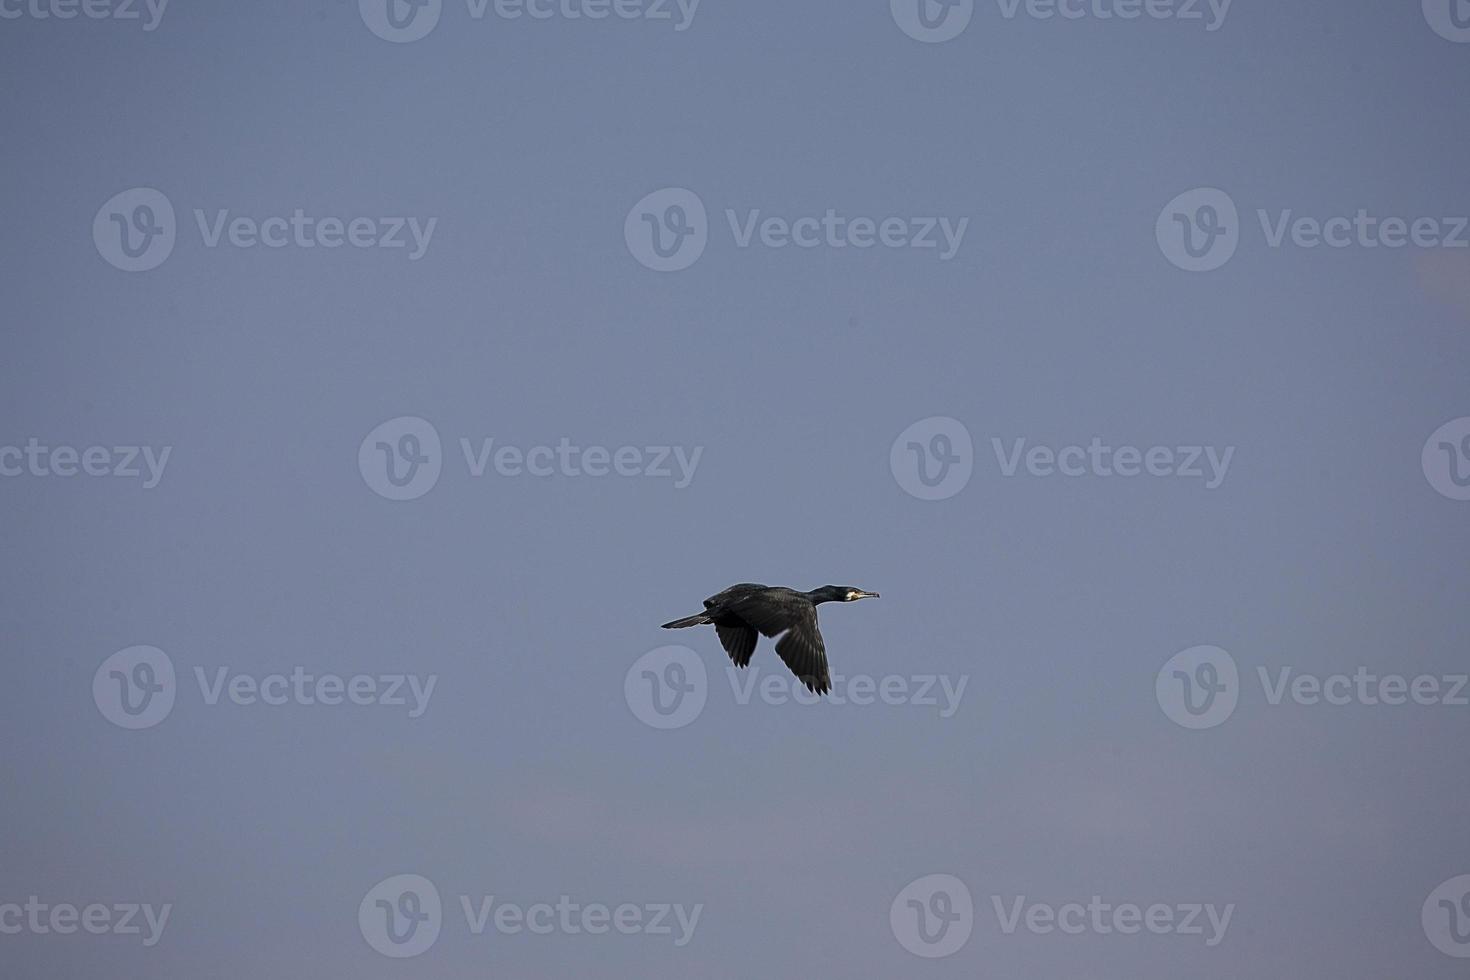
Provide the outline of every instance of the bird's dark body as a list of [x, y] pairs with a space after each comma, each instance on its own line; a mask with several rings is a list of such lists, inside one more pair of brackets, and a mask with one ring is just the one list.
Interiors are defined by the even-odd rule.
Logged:
[[776, 644], [777, 653], [798, 678], [811, 690], [820, 694], [830, 690], [830, 678], [824, 643], [818, 628], [816, 605], [830, 601], [849, 601], [878, 595], [850, 587], [828, 586], [809, 592], [742, 582], [705, 599], [703, 613], [663, 624], [663, 628], [683, 628], [700, 625], [714, 625], [721, 644], [737, 666], [743, 668], [748, 665], [760, 635], [780, 638]]

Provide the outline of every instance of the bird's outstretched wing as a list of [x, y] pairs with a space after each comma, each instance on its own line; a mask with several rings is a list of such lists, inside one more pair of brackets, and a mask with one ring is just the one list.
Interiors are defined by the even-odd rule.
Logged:
[[716, 631], [721, 644], [736, 666], [743, 668], [748, 665], [757, 643], [757, 631], [749, 626], [741, 624], [727, 624], [716, 622]]
[[817, 629], [815, 611], [812, 612], [809, 625], [803, 622], [790, 630], [776, 643], [776, 651], [791, 670], [809, 689], [819, 694], [826, 694], [830, 689], [828, 666], [823, 640]]
[[766, 636], [783, 634], [776, 644], [776, 652], [797, 677], [808, 689], [820, 694], [830, 691], [830, 679], [824, 642], [819, 631], [816, 608], [807, 602], [784, 604], [776, 608], [761, 602], [734, 603], [732, 610]]

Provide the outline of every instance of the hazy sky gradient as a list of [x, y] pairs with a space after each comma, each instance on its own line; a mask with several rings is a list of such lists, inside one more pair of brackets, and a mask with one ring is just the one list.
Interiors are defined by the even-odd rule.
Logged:
[[[0, 445], [172, 446], [159, 486], [116, 478], [0, 477], [0, 637], [9, 678], [0, 688], [0, 901], [175, 903], [156, 947], [125, 936], [0, 935], [5, 977], [1096, 977], [1456, 978], [1466, 969], [1425, 939], [1419, 908], [1441, 881], [1470, 871], [1469, 707], [1267, 704], [1255, 671], [1463, 673], [1470, 506], [1435, 493], [1419, 464], [1429, 433], [1470, 411], [1470, 249], [1270, 248], [1255, 215], [1467, 215], [1469, 46], [1437, 37], [1415, 2], [1317, 5], [1236, 0], [1224, 23], [1008, 19], [989, 1], [955, 40], [927, 45], [904, 36], [883, 0], [703, 0], [687, 31], [666, 22], [472, 19], [458, 0], [422, 41], [391, 44], [370, 33], [353, 2], [171, 3], [159, 23], [0, 19], [5, 235], [0, 236]], [[821, 614], [834, 672], [969, 677], [960, 707], [737, 704], [714, 632], [657, 629], [733, 581], [863, 586], [884, 598]], [[457, 896], [553, 902], [563, 893], [582, 903], [704, 903], [694, 937], [469, 934]], [[991, 439], [1061, 447], [1098, 437], [1115, 445], [1236, 447], [1226, 481], [1001, 476]], [[1003, 934], [990, 896], [1060, 904], [1098, 894], [1113, 902], [1236, 904], [1227, 937]], [[736, 247], [724, 213], [969, 218], [960, 251]], [[240, 214], [438, 218], [428, 250], [205, 247], [193, 209]], [[193, 668], [264, 674], [437, 674], [429, 708], [206, 705]], [[692, 480], [468, 475], [459, 439], [497, 444], [704, 447]], [[380, 957], [358, 931], [357, 905], [377, 882], [403, 872], [431, 878], [447, 906], [441, 939], [416, 960]], [[1204, 643], [1230, 651], [1244, 682], [1238, 710], [1219, 728], [1187, 732], [1159, 709], [1154, 676], [1174, 653]], [[1191, 275], [1161, 255], [1154, 222], [1169, 199], [1198, 186], [1225, 189], [1241, 210], [1239, 251], [1219, 270]], [[177, 705], [158, 727], [129, 732], [106, 721], [89, 693], [103, 659], [137, 643], [162, 648], [179, 672]], [[692, 189], [709, 209], [709, 248], [687, 271], [656, 273], [629, 254], [623, 222], [638, 199], [667, 186]], [[889, 905], [909, 882], [935, 872], [961, 878], [977, 906], [972, 939], [948, 959], [915, 959], [889, 928]], [[367, 433], [400, 415], [427, 418], [444, 441], [442, 477], [421, 499], [394, 503], [371, 491], [354, 461]], [[629, 710], [623, 678], [640, 655], [672, 641], [695, 649], [709, 672], [708, 705], [687, 728], [654, 731]], [[177, 210], [178, 243], [161, 267], [130, 275], [104, 262], [90, 229], [104, 201], [135, 186], [159, 189]], [[974, 438], [974, 477], [956, 497], [929, 503], [904, 492], [888, 465], [897, 434], [930, 415], [958, 418]], [[751, 669], [786, 676], [765, 640]]]

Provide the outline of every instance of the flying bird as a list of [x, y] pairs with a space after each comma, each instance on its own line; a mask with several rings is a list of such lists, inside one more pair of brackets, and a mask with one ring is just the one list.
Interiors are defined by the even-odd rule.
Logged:
[[808, 592], [749, 583], [732, 586], [704, 600], [705, 612], [663, 624], [662, 629], [676, 629], [713, 624], [722, 646], [738, 667], [746, 668], [757, 643], [757, 634], [780, 638], [775, 645], [776, 653], [809, 690], [821, 694], [830, 691], [830, 679], [824, 642], [818, 628], [817, 605], [826, 602], [850, 602], [865, 598], [878, 598], [879, 594], [852, 587], [828, 585]]

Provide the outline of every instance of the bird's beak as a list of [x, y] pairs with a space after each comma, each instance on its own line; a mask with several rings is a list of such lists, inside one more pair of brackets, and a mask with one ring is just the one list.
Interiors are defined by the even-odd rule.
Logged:
[[869, 598], [877, 598], [881, 596], [875, 592], [868, 592], [857, 590], [857, 593], [854, 598], [856, 599]]

